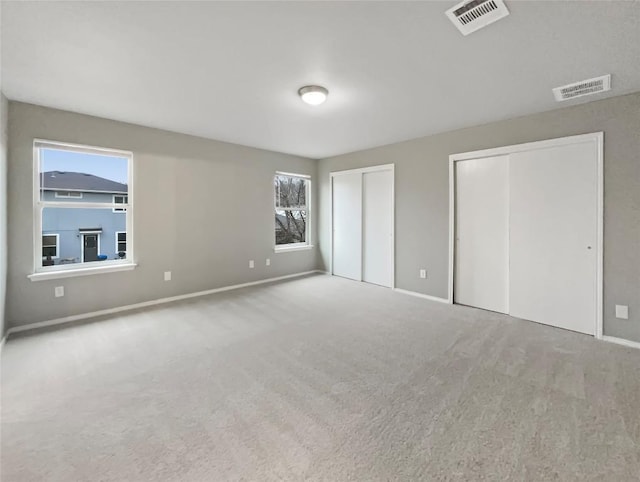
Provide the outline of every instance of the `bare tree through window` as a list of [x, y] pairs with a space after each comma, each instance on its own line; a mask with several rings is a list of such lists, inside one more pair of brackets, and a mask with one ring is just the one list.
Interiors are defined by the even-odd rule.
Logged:
[[308, 179], [300, 177], [283, 175], [276, 175], [274, 179], [275, 199], [275, 233], [276, 245], [281, 245], [307, 243], [307, 228], [308, 210], [307, 205], [308, 187], [309, 183]]

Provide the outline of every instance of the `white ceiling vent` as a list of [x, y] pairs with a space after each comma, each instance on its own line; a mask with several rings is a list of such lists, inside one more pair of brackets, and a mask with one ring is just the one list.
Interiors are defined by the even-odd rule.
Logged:
[[604, 76], [593, 78], [559, 87], [553, 89], [553, 91], [556, 101], [562, 101], [575, 98], [607, 91], [611, 90], [611, 77], [609, 74]]
[[465, 36], [498, 20], [510, 14], [502, 0], [473, 0], [471, 1], [463, 1], [445, 12], [447, 16], [461, 32]]

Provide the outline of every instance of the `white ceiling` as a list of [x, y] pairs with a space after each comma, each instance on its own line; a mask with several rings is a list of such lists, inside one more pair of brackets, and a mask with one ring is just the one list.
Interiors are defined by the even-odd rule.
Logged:
[[[543, 111], [604, 97], [640, 91], [640, 1], [595, 2], [533, 1], [505, 1], [512, 15], [464, 38], [443, 14], [454, 2], [79, 2], [2, 2], [2, 88], [7, 98], [154, 127], [309, 157], [321, 158], [467, 126]], [[552, 87], [608, 73], [612, 74], [613, 92], [558, 104], [553, 101]], [[320, 107], [305, 106], [297, 96], [297, 88], [310, 83], [325, 85], [330, 91], [328, 101]]]

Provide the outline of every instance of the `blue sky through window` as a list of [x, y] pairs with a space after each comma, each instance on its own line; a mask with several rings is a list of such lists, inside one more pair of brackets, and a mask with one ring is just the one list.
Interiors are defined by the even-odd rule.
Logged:
[[127, 158], [112, 156], [100, 155], [44, 148], [41, 152], [41, 172], [56, 171], [79, 172], [93, 175], [121, 183], [128, 184], [128, 162]]

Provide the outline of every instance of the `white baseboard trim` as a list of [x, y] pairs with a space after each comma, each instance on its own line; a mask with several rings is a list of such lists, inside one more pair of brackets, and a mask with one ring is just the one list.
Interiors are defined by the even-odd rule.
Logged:
[[640, 342], [637, 342], [616, 337], [603, 335], [600, 339], [604, 341], [621, 345], [637, 349], [640, 349]]
[[42, 328], [49, 327], [86, 319], [152, 306], [197, 297], [253, 286], [293, 278], [299, 277], [315, 273], [323, 273], [319, 270], [308, 271], [250, 282], [222, 287], [203, 291], [163, 298], [127, 305], [85, 313], [44, 321], [10, 327], [6, 333], [5, 340], [12, 334]]
[[400, 293], [413, 296], [418, 297], [432, 301], [440, 302], [441, 303], [450, 304], [449, 300], [445, 298], [442, 298], [424, 294], [412, 291], [396, 288], [393, 289], [393, 290]]

